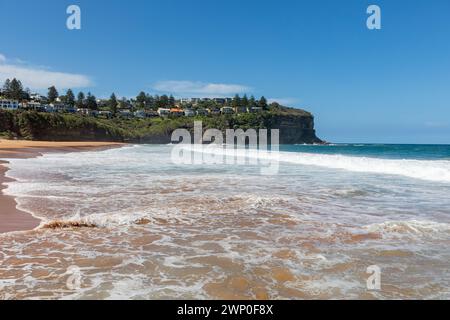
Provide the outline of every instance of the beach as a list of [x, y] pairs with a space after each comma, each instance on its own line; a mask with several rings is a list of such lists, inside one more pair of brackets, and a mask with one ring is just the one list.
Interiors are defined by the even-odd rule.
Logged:
[[[42, 153], [57, 152], [78, 152], [92, 150], [103, 150], [106, 148], [118, 147], [124, 145], [120, 143], [98, 142], [62, 142], [40, 141], [10, 140], [0, 139], [0, 159], [7, 159], [22, 158], [20, 159], [39, 157]], [[35, 228], [40, 225], [40, 220], [34, 217], [30, 214], [17, 209], [17, 204], [14, 198], [3, 194], [5, 187], [4, 183], [14, 181], [4, 175], [9, 169], [4, 165], [8, 163], [7, 160], [2, 160], [0, 164], [0, 233], [30, 230]]]

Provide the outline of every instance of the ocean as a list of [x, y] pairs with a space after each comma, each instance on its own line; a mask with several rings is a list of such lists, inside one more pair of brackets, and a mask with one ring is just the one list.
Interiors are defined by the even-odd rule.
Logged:
[[[337, 144], [320, 146], [298, 145], [280, 145], [279, 150], [250, 154], [253, 160], [277, 161], [276, 173], [262, 175], [261, 162], [235, 163], [174, 163], [171, 145], [136, 145], [115, 149], [77, 153], [47, 153], [35, 159], [9, 159], [7, 176], [16, 180], [8, 183], [5, 193], [16, 197], [19, 208], [43, 220], [41, 227], [33, 231], [0, 235], [0, 299], [42, 298], [47, 299], [266, 299], [450, 299], [450, 145]], [[91, 227], [60, 229], [47, 227], [56, 222], [84, 224]], [[377, 289], [368, 285], [374, 265], [379, 271]], [[206, 152], [219, 158], [228, 154], [220, 147]], [[201, 152], [186, 146], [185, 151]]]

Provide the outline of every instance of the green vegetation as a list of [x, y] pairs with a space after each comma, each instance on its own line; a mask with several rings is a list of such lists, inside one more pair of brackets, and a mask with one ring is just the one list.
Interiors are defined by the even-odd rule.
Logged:
[[85, 116], [76, 114], [43, 113], [32, 111], [6, 111], [0, 110], [0, 133], [1, 137], [35, 140], [66, 141], [86, 140], [130, 142], [143, 143], [169, 143], [173, 131], [178, 128], [193, 129], [194, 121], [202, 121], [204, 129], [213, 128], [222, 130], [229, 129], [245, 129], [282, 128], [287, 123], [295, 127], [297, 131], [305, 129], [311, 131], [312, 136], [316, 139], [312, 128], [313, 119], [310, 113], [302, 110], [279, 107], [272, 107], [268, 111], [257, 113], [249, 113], [225, 115], [187, 117], [151, 118], [139, 119], [135, 118], [129, 119], [118, 117], [110, 119]]

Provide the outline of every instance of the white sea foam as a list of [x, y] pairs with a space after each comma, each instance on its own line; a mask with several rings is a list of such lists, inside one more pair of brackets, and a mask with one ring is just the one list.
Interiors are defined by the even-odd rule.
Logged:
[[206, 154], [213, 154], [217, 156], [230, 157], [241, 157], [269, 161], [276, 161], [285, 162], [302, 165], [324, 167], [328, 168], [345, 170], [355, 172], [361, 172], [379, 174], [398, 175], [423, 180], [448, 183], [450, 180], [450, 161], [446, 160], [417, 160], [395, 159], [387, 159], [339, 155], [306, 153], [280, 152], [249, 150], [240, 149], [236, 150], [230, 148], [212, 147], [204, 148], [201, 146], [186, 146], [185, 149]]
[[423, 220], [411, 220], [409, 221], [389, 221], [381, 223], [365, 226], [365, 229], [369, 232], [373, 232], [380, 233], [385, 236], [404, 237], [404, 236], [417, 238], [426, 237], [437, 239], [443, 239], [441, 238], [450, 239], [450, 224]]

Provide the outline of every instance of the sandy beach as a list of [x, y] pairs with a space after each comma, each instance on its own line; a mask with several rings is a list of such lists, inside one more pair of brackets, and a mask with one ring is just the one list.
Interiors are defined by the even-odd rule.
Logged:
[[[121, 147], [123, 143], [103, 142], [62, 142], [40, 141], [8, 140], [0, 139], [0, 159], [19, 158], [27, 158], [38, 157], [44, 152], [80, 152], [95, 149], [101, 150], [107, 148]], [[4, 165], [8, 161], [0, 161], [0, 233], [31, 230], [39, 226], [40, 221], [26, 212], [21, 211], [16, 208], [17, 203], [14, 198], [3, 194], [3, 190], [7, 187], [3, 184], [11, 180], [4, 175], [9, 169]]]

